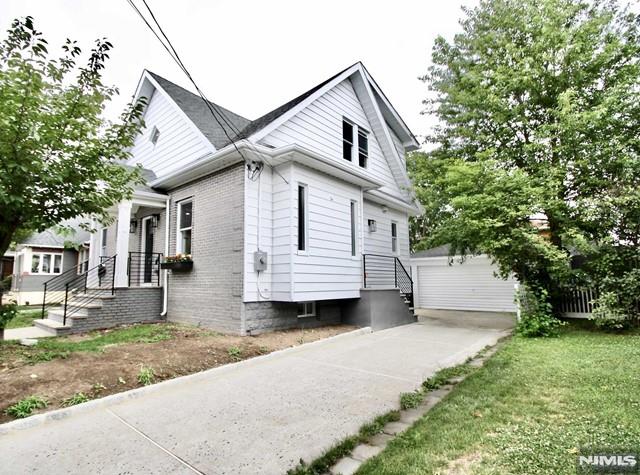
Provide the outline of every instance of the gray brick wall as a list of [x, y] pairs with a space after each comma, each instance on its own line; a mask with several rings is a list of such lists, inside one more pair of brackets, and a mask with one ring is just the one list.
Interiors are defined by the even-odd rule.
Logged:
[[331, 324], [337, 324], [341, 322], [342, 312], [342, 305], [340, 301], [318, 301], [316, 304], [316, 316], [300, 318], [297, 317], [297, 303], [287, 302], [248, 302], [244, 304], [244, 314], [247, 334], [257, 334], [269, 331], [293, 328], [311, 328]]
[[169, 191], [171, 198], [170, 225], [170, 254], [176, 254], [177, 202], [191, 198], [193, 203], [192, 243], [193, 271], [184, 273], [172, 272], [168, 279], [168, 320], [189, 323], [228, 332], [243, 334], [242, 311], [243, 277], [242, 273], [244, 230], [244, 164], [238, 164]]
[[71, 333], [78, 333], [98, 329], [109, 328], [119, 325], [164, 320], [160, 316], [162, 309], [162, 289], [158, 287], [143, 287], [135, 288], [116, 288], [115, 298], [104, 298], [96, 300], [102, 302], [102, 308], [94, 308], [88, 309], [88, 318], [71, 318]]

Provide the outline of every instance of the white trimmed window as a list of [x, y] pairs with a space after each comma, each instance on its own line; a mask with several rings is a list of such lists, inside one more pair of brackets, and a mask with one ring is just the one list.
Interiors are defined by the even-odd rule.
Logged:
[[78, 251], [77, 274], [82, 274], [88, 270], [89, 249], [85, 247], [81, 247], [79, 251]]
[[398, 238], [397, 227], [397, 223], [392, 221], [391, 224], [391, 249], [394, 254], [398, 254]]
[[351, 255], [356, 257], [357, 251], [357, 220], [358, 222], [357, 213], [357, 205], [356, 201], [350, 201], [350, 221], [351, 234], [350, 238], [351, 244]]
[[108, 230], [107, 228], [103, 228], [101, 232], [100, 245], [100, 256], [107, 256], [107, 244]]
[[160, 133], [159, 129], [155, 126], [154, 126], [151, 131], [149, 139], [152, 144], [155, 145], [156, 145], [159, 139]]
[[297, 305], [298, 310], [297, 311], [297, 315], [300, 319], [300, 317], [312, 317], [316, 315], [316, 304], [314, 300], [309, 302], [299, 302]]
[[62, 273], [62, 263], [63, 253], [43, 253], [35, 252], [32, 254], [31, 269], [31, 274], [43, 274], [50, 275]]
[[298, 228], [298, 252], [307, 252], [308, 232], [308, 199], [307, 186], [303, 184], [298, 184], [298, 218], [297, 222]]
[[353, 162], [357, 162], [360, 167], [367, 168], [369, 146], [368, 139], [369, 132], [365, 129], [357, 125], [352, 121], [343, 117], [342, 125], [343, 139], [343, 159]]
[[193, 202], [190, 200], [178, 203], [178, 234], [176, 244], [176, 254], [192, 254], [192, 235], [193, 213]]

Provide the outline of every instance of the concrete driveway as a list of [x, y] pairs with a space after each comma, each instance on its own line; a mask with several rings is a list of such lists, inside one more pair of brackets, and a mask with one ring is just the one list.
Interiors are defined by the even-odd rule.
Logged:
[[312, 460], [337, 441], [353, 433], [375, 416], [398, 407], [400, 393], [413, 390], [440, 368], [460, 363], [506, 334], [506, 329], [439, 318], [427, 318], [417, 323], [372, 333], [364, 330], [173, 380], [84, 404], [0, 426], [0, 452], [3, 456], [0, 473], [22, 474], [29, 473], [102, 473], [106, 474], [131, 473], [282, 474], [297, 464], [300, 459]]

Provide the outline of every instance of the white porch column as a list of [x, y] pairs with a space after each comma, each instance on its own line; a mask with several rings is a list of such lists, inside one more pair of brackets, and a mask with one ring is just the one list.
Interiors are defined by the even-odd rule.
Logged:
[[116, 252], [115, 287], [128, 287], [127, 267], [129, 248], [129, 233], [132, 205], [132, 201], [123, 201], [118, 206], [117, 228], [116, 239]]
[[99, 265], [99, 258], [100, 246], [99, 239], [100, 231], [96, 229], [98, 229], [98, 224], [95, 220], [91, 222], [91, 227], [97, 231], [90, 233], [90, 238], [89, 259], [88, 268], [92, 269]]

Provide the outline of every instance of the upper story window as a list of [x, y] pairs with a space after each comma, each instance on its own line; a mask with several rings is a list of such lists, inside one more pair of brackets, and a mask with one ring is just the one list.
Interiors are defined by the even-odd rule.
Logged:
[[395, 255], [398, 251], [398, 242], [397, 223], [395, 222], [391, 222], [391, 250]]
[[151, 131], [150, 138], [151, 143], [154, 145], [157, 143], [159, 139], [160, 133], [159, 129], [155, 126], [154, 126]]
[[177, 228], [178, 232], [178, 236], [176, 244], [176, 254], [191, 254], [192, 250], [192, 235], [193, 213], [193, 202], [190, 200], [181, 202], [178, 205], [178, 223]]
[[368, 133], [362, 129], [358, 129], [358, 160], [359, 166], [364, 168], [367, 166], [368, 156]]
[[306, 185], [300, 184], [298, 187], [298, 251], [306, 251], [307, 247], [307, 228], [308, 224], [307, 215], [307, 189]]
[[345, 119], [343, 119], [342, 127], [343, 129], [343, 158], [350, 161], [352, 160], [353, 148], [353, 137], [354, 125]]
[[60, 274], [62, 271], [62, 253], [32, 253], [31, 274]]
[[[343, 134], [343, 159], [354, 162], [357, 160], [359, 166], [364, 168], [367, 166], [368, 156], [368, 136], [369, 132], [365, 129], [357, 125], [345, 118], [343, 118], [342, 126]], [[357, 140], [357, 149], [355, 146]]]

